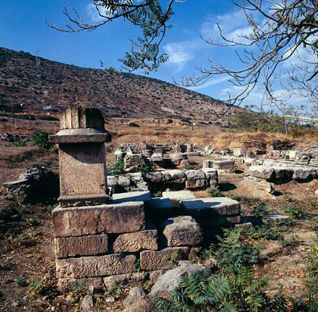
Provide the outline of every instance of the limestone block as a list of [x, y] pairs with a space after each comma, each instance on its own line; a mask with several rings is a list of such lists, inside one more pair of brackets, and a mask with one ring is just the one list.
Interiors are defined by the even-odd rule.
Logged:
[[60, 174], [60, 197], [67, 196], [85, 195], [96, 194], [105, 194], [106, 183], [105, 174], [105, 154], [104, 143], [82, 143], [80, 144], [60, 144], [59, 149], [59, 160], [60, 166], [59, 170]]
[[234, 168], [234, 160], [217, 160], [213, 161], [213, 168], [215, 169], [226, 170], [230, 170]]
[[201, 170], [187, 170], [185, 173], [188, 181], [191, 181], [202, 180], [206, 179], [204, 172]]
[[54, 239], [55, 247], [55, 253], [57, 258], [64, 258], [78, 256], [92, 255], [105, 254], [108, 250], [108, 236], [105, 234], [101, 234], [99, 235], [76, 236], [70, 237], [59, 237]]
[[186, 190], [182, 190], [184, 191], [167, 191], [162, 193], [162, 197], [164, 198], [168, 198], [172, 200], [176, 200], [178, 201], [188, 199], [194, 199], [195, 197], [193, 193], [193, 192]]
[[212, 168], [213, 166], [213, 160], [204, 160], [203, 162], [203, 166], [201, 167], [206, 168]]
[[240, 214], [240, 205], [238, 201], [229, 198], [223, 197], [217, 197], [213, 198], [202, 198], [185, 200], [181, 202], [181, 206], [184, 214], [193, 216], [194, 217], [198, 216], [199, 217], [206, 217], [229, 216], [235, 216]]
[[82, 257], [78, 258], [58, 259], [56, 261], [56, 269], [58, 278], [76, 279], [88, 277], [94, 277], [107, 276], [127, 273], [131, 273], [135, 271], [135, 263], [136, 257], [133, 255], [123, 256], [120, 254], [110, 254], [112, 255], [96, 256]]
[[141, 269], [146, 271], [163, 270], [170, 269], [176, 267], [179, 261], [188, 259], [189, 248], [185, 247], [169, 247], [158, 251], [142, 251], [140, 254], [140, 261]]
[[158, 248], [157, 238], [158, 236], [157, 230], [145, 230], [141, 231], [132, 233], [122, 234], [118, 236], [113, 245], [113, 249], [115, 253], [124, 252], [137, 252], [145, 250], [157, 250]]
[[249, 177], [244, 177], [244, 181], [250, 186], [258, 190], [270, 193], [274, 190], [274, 185], [271, 183], [266, 181], [266, 180], [255, 178], [257, 177], [247, 176]]
[[143, 202], [132, 202], [94, 206], [72, 207], [65, 208], [57, 207], [52, 211], [55, 238], [56, 237], [65, 236], [77, 236], [104, 233], [128, 233], [143, 230], [145, 226], [144, 206]]
[[198, 246], [202, 243], [203, 237], [201, 229], [197, 222], [190, 216], [179, 216], [181, 217], [170, 218], [165, 221], [162, 225], [163, 229], [163, 234], [167, 241], [167, 245], [170, 247], [187, 246]]

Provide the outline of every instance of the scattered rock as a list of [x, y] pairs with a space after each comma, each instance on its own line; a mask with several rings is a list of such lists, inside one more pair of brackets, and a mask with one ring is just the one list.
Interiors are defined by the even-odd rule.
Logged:
[[182, 261], [179, 266], [173, 269], [168, 271], [164, 274], [158, 278], [157, 282], [152, 287], [150, 295], [154, 297], [166, 297], [174, 290], [178, 287], [182, 277], [197, 272], [204, 270], [204, 266], [197, 264], [193, 264], [189, 261]]
[[80, 311], [85, 312], [94, 312], [94, 304], [92, 295], [88, 294], [83, 299], [80, 306]]

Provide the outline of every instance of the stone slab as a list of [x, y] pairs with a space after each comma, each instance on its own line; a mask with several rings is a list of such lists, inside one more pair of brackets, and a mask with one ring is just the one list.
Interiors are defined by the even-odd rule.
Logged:
[[213, 163], [213, 168], [215, 169], [226, 170], [230, 170], [234, 168], [234, 160], [214, 160]]
[[213, 198], [201, 198], [185, 200], [181, 202], [182, 212], [186, 215], [190, 215], [194, 217], [201, 217], [206, 216], [211, 217], [215, 216], [216, 218], [218, 215], [225, 216], [235, 216], [240, 214], [240, 204], [238, 201], [225, 197], [217, 197]]
[[126, 252], [139, 252], [145, 250], [158, 250], [158, 244], [157, 240], [158, 238], [158, 234], [157, 230], [145, 230], [142, 231], [131, 233], [122, 234], [117, 237], [113, 245], [113, 249], [115, 253]]
[[185, 247], [169, 247], [158, 251], [144, 251], [140, 253], [140, 261], [141, 269], [147, 271], [161, 270], [165, 270], [173, 268], [177, 266], [180, 260], [187, 260], [188, 256], [189, 248]]
[[137, 191], [135, 192], [131, 192], [123, 193], [113, 194], [113, 199], [112, 203], [115, 204], [131, 202], [141, 202], [150, 201], [152, 198], [151, 193], [148, 191]]
[[182, 200], [190, 199], [194, 199], [195, 197], [193, 193], [193, 192], [186, 190], [182, 190], [184, 191], [175, 191], [163, 192], [162, 195], [163, 198], [167, 198], [171, 200], [181, 201]]
[[103, 254], [107, 253], [108, 249], [108, 236], [105, 234], [101, 234], [99, 235], [76, 236], [70, 237], [59, 237], [54, 239], [55, 253], [57, 258], [65, 258], [79, 256], [85, 256]]
[[103, 233], [126, 233], [139, 231], [145, 229], [145, 223], [144, 206], [143, 202], [138, 201], [132, 202], [95, 206], [72, 207], [64, 208], [57, 206], [52, 212], [55, 237], [66, 236], [74, 236], [89, 235]]
[[130, 255], [124, 256], [120, 254], [111, 254], [113, 255], [81, 257], [79, 258], [57, 259], [56, 262], [56, 270], [58, 278], [65, 279], [76, 279], [88, 277], [94, 277], [109, 276], [113, 275], [131, 273], [135, 271], [135, 262], [136, 258], [134, 255]]

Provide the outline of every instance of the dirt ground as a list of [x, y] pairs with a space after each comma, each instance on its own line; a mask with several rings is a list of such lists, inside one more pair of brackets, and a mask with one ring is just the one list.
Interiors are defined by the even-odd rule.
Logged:
[[[0, 221], [0, 311], [79, 311], [79, 299], [82, 294], [80, 290], [71, 294], [61, 294], [56, 287], [51, 214], [54, 205], [23, 205], [13, 200], [2, 199], [0, 201], [0, 211], [3, 217]], [[268, 293], [280, 292], [298, 297], [305, 288], [305, 270], [308, 252], [311, 247], [318, 244], [317, 234], [318, 230], [318, 204], [314, 192], [318, 187], [318, 181], [301, 184], [293, 182], [275, 187], [283, 194], [277, 197], [261, 192], [256, 192], [245, 185], [242, 173], [222, 173], [220, 177], [220, 183], [219, 190], [223, 195], [238, 199], [242, 206], [242, 214], [246, 221], [251, 217], [252, 206], [265, 202], [271, 211], [284, 214], [286, 207], [295, 205], [303, 208], [306, 213], [306, 218], [297, 220], [295, 225], [287, 229], [283, 234], [285, 240], [291, 243], [284, 245], [277, 241], [265, 240], [260, 241], [268, 260], [264, 265], [256, 268], [257, 275], [269, 278]], [[58, 156], [56, 151], [47, 151], [30, 145], [17, 147], [13, 143], [5, 142], [0, 142], [0, 180], [1, 184], [15, 179], [29, 167], [36, 163], [44, 163], [54, 171], [58, 171]], [[174, 134], [171, 127], [160, 125], [156, 125], [145, 128], [130, 128], [125, 125], [115, 131], [115, 126], [112, 122], [109, 127], [115, 134], [112, 148], [119, 143], [143, 140], [151, 143], [159, 141], [182, 139], [196, 140], [196, 136], [200, 137], [200, 144], [208, 144], [219, 130], [202, 129], [192, 133], [188, 128], [178, 128]], [[0, 132], [30, 133], [40, 125], [33, 125], [26, 127], [20, 125], [0, 125]], [[121, 311], [121, 299], [127, 291], [125, 289], [119, 299], [114, 301], [111, 299], [103, 305], [103, 311]], [[59, 127], [57, 123], [52, 122], [46, 129], [53, 131]], [[196, 192], [196, 196], [210, 196], [206, 191]], [[1, 194], [5, 191], [1, 188]], [[197, 162], [201, 159], [196, 157]]]

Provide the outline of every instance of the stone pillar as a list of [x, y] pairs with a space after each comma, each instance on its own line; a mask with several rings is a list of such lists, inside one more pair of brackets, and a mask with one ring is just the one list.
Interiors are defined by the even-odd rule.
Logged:
[[76, 206], [91, 205], [105, 203], [107, 199], [106, 192], [107, 188], [105, 148], [104, 143], [110, 140], [110, 136], [106, 131], [104, 127], [104, 119], [101, 112], [97, 109], [93, 108], [72, 107], [67, 109], [60, 117], [60, 130], [56, 135], [50, 136], [50, 141], [59, 145], [59, 150], [60, 195], [59, 200], [61, 206]]

